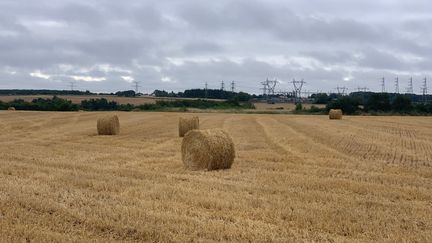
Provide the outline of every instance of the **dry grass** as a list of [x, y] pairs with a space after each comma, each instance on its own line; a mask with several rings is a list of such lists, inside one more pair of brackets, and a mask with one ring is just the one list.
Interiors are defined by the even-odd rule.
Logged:
[[199, 117], [195, 116], [191, 117], [180, 117], [179, 120], [179, 135], [180, 137], [184, 137], [187, 132], [191, 130], [198, 129], [199, 129]]
[[341, 120], [343, 115], [343, 113], [341, 109], [330, 109], [329, 114], [329, 119], [334, 120]]
[[196, 170], [203, 169], [211, 170], [224, 169], [230, 169], [235, 159], [235, 147], [232, 139], [228, 133], [221, 129], [209, 129], [207, 130], [193, 130], [187, 133], [183, 140], [181, 149], [183, 162], [188, 169]]
[[432, 118], [412, 117], [346, 117], [337, 123], [329, 121], [327, 116], [200, 114], [201, 129], [222, 128], [230, 132], [236, 147], [236, 160], [230, 170], [214, 171], [188, 171], [182, 164], [180, 149], [182, 139], [178, 137], [178, 118], [184, 114], [168, 113], [118, 113], [123, 126], [120, 136], [96, 137], [95, 120], [106, 113], [77, 112], [73, 113], [2, 111], [0, 115], [0, 236], [0, 242], [24, 242], [27, 238], [33, 242], [68, 241], [95, 242], [120, 241], [244, 241], [301, 241], [398, 242], [405, 241], [432, 242]]
[[97, 122], [97, 127], [98, 135], [118, 135], [120, 132], [120, 124], [119, 119], [117, 115], [108, 115], [110, 116], [105, 116], [98, 119]]

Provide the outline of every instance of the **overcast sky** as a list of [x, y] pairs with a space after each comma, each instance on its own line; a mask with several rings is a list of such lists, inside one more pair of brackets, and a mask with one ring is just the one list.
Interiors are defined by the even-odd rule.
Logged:
[[222, 79], [228, 87], [232, 80], [236, 80], [236, 90], [259, 93], [260, 82], [267, 78], [276, 78], [281, 81], [277, 89], [291, 90], [291, 79], [303, 79], [307, 82], [305, 90], [333, 91], [336, 86], [347, 86], [351, 92], [358, 87], [367, 87], [375, 91], [380, 90], [380, 78], [386, 77], [386, 89], [394, 92], [394, 78], [399, 75], [401, 91], [405, 90], [410, 76], [414, 76], [414, 92], [420, 92], [421, 80], [426, 76], [432, 80], [432, 2], [428, 0], [307, 0], [220, 0], [216, 1], [192, 0], [126, 0], [122, 1], [114, 0], [40, 0], [36, 1], [0, 0], [0, 89], [23, 88], [69, 89], [69, 83], [74, 80], [78, 89], [97, 92], [133, 89], [133, 81], [141, 81], [141, 92], [150, 92], [156, 89], [180, 91], [189, 88], [203, 88], [206, 81], [210, 88], [219, 88]]

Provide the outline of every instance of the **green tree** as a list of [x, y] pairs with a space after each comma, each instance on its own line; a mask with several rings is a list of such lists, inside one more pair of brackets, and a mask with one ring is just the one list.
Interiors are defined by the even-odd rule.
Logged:
[[327, 104], [329, 102], [330, 98], [326, 93], [317, 93], [319, 94], [314, 94], [310, 97], [314, 99], [314, 103], [317, 104]]
[[407, 112], [413, 110], [413, 106], [412, 105], [411, 100], [408, 96], [402, 95], [397, 95], [393, 101], [392, 103], [392, 107], [393, 111], [400, 112]]
[[326, 107], [327, 111], [331, 109], [341, 109], [344, 113], [345, 114], [353, 114], [360, 110], [359, 105], [360, 105], [360, 101], [356, 98], [351, 97], [347, 96], [340, 96], [342, 97], [333, 100], [328, 103]]
[[108, 101], [107, 99], [103, 98], [99, 99], [97, 99], [83, 100], [81, 103], [81, 107], [86, 110], [96, 111], [99, 110], [118, 110], [118, 103], [114, 101]]
[[131, 90], [126, 90], [128, 91], [119, 91], [114, 94], [121, 97], [135, 97], [136, 95], [135, 91]]
[[366, 103], [365, 106], [365, 110], [368, 111], [381, 111], [386, 112], [391, 110], [390, 98], [388, 93], [373, 93], [369, 98]]

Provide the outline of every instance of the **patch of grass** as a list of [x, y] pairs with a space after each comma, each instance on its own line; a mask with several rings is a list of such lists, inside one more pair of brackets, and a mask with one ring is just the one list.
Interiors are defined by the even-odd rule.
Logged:
[[307, 114], [318, 115], [322, 115], [326, 114], [326, 108], [320, 108], [316, 106], [312, 105], [309, 109], [305, 108], [301, 108], [303, 107], [297, 105], [295, 111], [294, 109], [293, 114]]

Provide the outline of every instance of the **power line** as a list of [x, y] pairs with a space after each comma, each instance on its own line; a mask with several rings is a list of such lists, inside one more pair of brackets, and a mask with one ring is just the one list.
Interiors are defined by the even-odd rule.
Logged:
[[412, 76], [409, 80], [408, 84], [407, 91], [408, 94], [412, 94], [414, 93], [413, 86], [413, 79]]
[[224, 81], [221, 81], [221, 90], [224, 91], [225, 90], [225, 86]]
[[398, 94], [400, 93], [399, 88], [399, 79], [397, 76], [395, 79], [395, 93]]
[[423, 96], [423, 102], [426, 103], [427, 91], [428, 93], [427, 86], [427, 80], [426, 76], [423, 80], [422, 92]]
[[135, 89], [135, 93], [138, 94], [139, 93], [139, 89], [141, 86], [140, 87], [140, 82], [138, 81], [133, 81]]
[[269, 81], [269, 85], [268, 88], [269, 86], [269, 91], [271, 95], [274, 95], [275, 91], [275, 88], [278, 83], [279, 83], [277, 79], [276, 79], [272, 81]]
[[208, 96], [208, 84], [209, 83], [205, 82], [205, 97], [207, 100]]
[[369, 91], [369, 88], [365, 87], [357, 87], [358, 92], [365, 92]]
[[263, 85], [262, 91], [263, 89], [263, 96], [265, 97], [267, 94], [267, 82], [265, 81], [260, 83]]
[[293, 84], [293, 88], [294, 88], [293, 92], [295, 99], [295, 103], [301, 103], [301, 97], [302, 91], [301, 91], [303, 87], [306, 83], [303, 79], [301, 80], [297, 80], [293, 79], [293, 81], [291, 83]]
[[336, 87], [336, 89], [339, 95], [345, 96], [344, 95], [347, 93], [345, 92], [349, 89], [346, 87], [338, 87], [340, 86]]
[[71, 91], [74, 91], [76, 82], [74, 81], [72, 81], [69, 83]]
[[234, 93], [235, 89], [235, 81], [232, 81], [231, 84], [231, 92]]
[[273, 80], [269, 80], [267, 77], [266, 81], [261, 82], [261, 83], [263, 86], [262, 91], [263, 89], [263, 96], [273, 95], [275, 94], [275, 90], [276, 86], [279, 82], [277, 79]]
[[386, 92], [385, 87], [385, 77], [383, 77], [381, 81], [381, 92], [384, 93]]
[[315, 92], [306, 90], [301, 92], [303, 93], [301, 94], [307, 95], [305, 96], [309, 97], [313, 94], [315, 94]]

